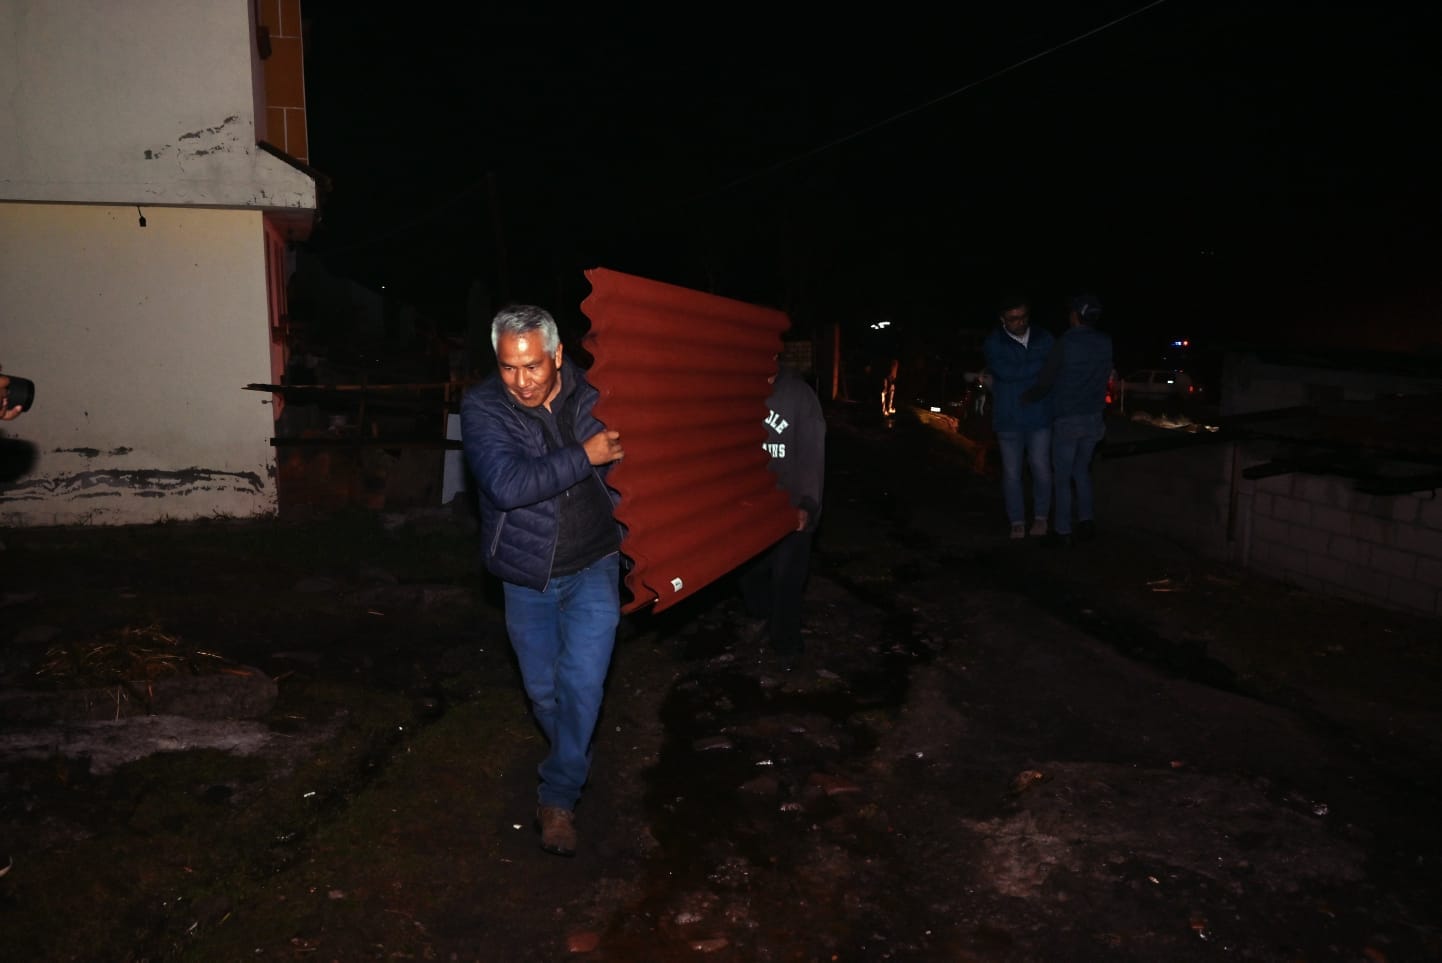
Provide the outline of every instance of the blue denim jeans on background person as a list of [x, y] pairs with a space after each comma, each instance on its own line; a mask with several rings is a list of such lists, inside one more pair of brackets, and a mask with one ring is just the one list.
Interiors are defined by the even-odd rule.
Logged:
[[1052, 494], [1051, 429], [1043, 428], [1026, 431], [999, 431], [995, 433], [1002, 462], [1003, 495], [1009, 522], [1014, 525], [1026, 523], [1026, 510], [1023, 486], [1023, 460], [1027, 460], [1031, 469], [1033, 497], [1033, 518], [1046, 519], [1051, 508]]
[[1104, 417], [1101, 413], [1090, 415], [1065, 416], [1054, 419], [1052, 429], [1052, 457], [1055, 473], [1055, 515], [1053, 530], [1059, 535], [1071, 534], [1073, 519], [1073, 483], [1075, 487], [1075, 521], [1080, 522], [1094, 520], [1094, 499], [1091, 472], [1091, 460], [1105, 433]]
[[549, 743], [549, 752], [538, 768], [540, 780], [538, 795], [540, 805], [574, 809], [590, 771], [590, 744], [599, 715], [620, 614], [619, 553], [613, 553], [577, 573], [551, 578], [544, 592], [503, 581], [506, 625], [535, 719]]

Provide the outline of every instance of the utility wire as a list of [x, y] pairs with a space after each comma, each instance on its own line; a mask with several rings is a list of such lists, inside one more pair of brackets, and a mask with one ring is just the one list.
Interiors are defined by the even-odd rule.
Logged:
[[969, 91], [1068, 47], [1077, 44], [1162, 4], [1168, 0], [1153, 1], [1114, 19], [952, 90], [865, 127], [834, 139], [809, 150], [792, 156], [760, 170], [743, 175], [717, 187], [695, 194], [681, 202], [687, 204], [724, 192], [821, 154]]
[[[857, 130], [753, 172], [743, 175], [723, 184], [692, 195], [680, 201], [681, 205], [688, 205], [714, 195], [718, 195], [836, 148], [967, 92], [1066, 48], [1082, 42], [1168, 1], [1153, 0], [1145, 5], [950, 91]], [[451, 209], [453, 205], [474, 195], [485, 187], [487, 181], [483, 178], [472, 182], [423, 211], [415, 212], [402, 221], [388, 225], [380, 232], [328, 250], [333, 254], [346, 253], [381, 244], [421, 228], [442, 215], [454, 213]]]

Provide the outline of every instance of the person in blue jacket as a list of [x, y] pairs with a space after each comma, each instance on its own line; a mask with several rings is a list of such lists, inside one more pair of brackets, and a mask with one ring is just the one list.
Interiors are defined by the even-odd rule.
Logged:
[[491, 334], [499, 371], [466, 391], [461, 401], [462, 449], [478, 490], [484, 565], [502, 581], [506, 624], [534, 716], [550, 747], [539, 767], [537, 819], [542, 849], [561, 856], [574, 856], [577, 840], [573, 814], [590, 771], [590, 745], [600, 710], [620, 614], [620, 527], [614, 517], [615, 493], [604, 483], [608, 468], [624, 456], [619, 433], [602, 425], [591, 412], [599, 395], [578, 366], [565, 359], [556, 322], [548, 312], [531, 304], [505, 307], [494, 316]]
[[984, 339], [983, 348], [987, 366], [982, 378], [993, 393], [993, 426], [1002, 462], [1002, 481], [1004, 501], [1013, 540], [1024, 538], [1027, 533], [1024, 487], [1024, 465], [1030, 467], [1032, 490], [1032, 521], [1030, 532], [1034, 537], [1047, 534], [1052, 495], [1051, 439], [1052, 417], [1049, 400], [1024, 401], [1021, 394], [1034, 386], [1055, 341], [1049, 331], [1031, 325], [1029, 300], [1015, 295], [1004, 299], [999, 306], [999, 325]]
[[1069, 543], [1073, 532], [1073, 486], [1075, 490], [1075, 535], [1080, 542], [1095, 538], [1094, 495], [1090, 462], [1105, 434], [1105, 412], [1108, 380], [1113, 376], [1113, 346], [1111, 337], [1095, 327], [1103, 313], [1100, 299], [1086, 292], [1070, 300], [1069, 328], [1057, 341], [1038, 378], [1036, 386], [1023, 395], [1036, 400], [1051, 399], [1054, 418], [1052, 425], [1052, 457], [1055, 479], [1055, 520], [1046, 545], [1063, 546]]

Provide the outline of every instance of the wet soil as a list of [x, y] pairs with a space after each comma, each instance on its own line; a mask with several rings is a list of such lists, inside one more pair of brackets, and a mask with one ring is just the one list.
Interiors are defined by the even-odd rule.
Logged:
[[[1442, 958], [1442, 880], [1437, 823], [1442, 645], [1437, 623], [1309, 595], [1208, 562], [1141, 532], [1108, 530], [1063, 552], [1006, 539], [996, 480], [975, 474], [957, 439], [906, 418], [870, 425], [836, 416], [829, 445], [827, 506], [808, 594], [807, 655], [788, 668], [757, 642], [726, 579], [664, 613], [640, 612], [623, 620], [573, 860], [540, 852], [533, 825], [535, 766], [543, 750], [519, 689], [494, 585], [476, 572], [473, 522], [461, 511], [287, 522], [222, 520], [131, 528], [0, 531], [0, 681], [8, 694], [93, 692], [88, 718], [0, 718], [0, 910], [5, 958], [58, 960], [427, 959], [450, 960], [1421, 960]], [[101, 677], [77, 653], [126, 650], [134, 667], [247, 691], [185, 716], [147, 714], [152, 688]], [[111, 696], [117, 711], [97, 720], [99, 696]], [[269, 701], [254, 702], [259, 682], [275, 684]]]

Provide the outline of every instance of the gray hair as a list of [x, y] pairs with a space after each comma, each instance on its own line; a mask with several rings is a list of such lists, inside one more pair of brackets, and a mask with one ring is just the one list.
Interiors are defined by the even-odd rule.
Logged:
[[519, 335], [539, 331], [541, 335], [544, 349], [548, 355], [554, 355], [560, 345], [560, 336], [556, 322], [548, 311], [533, 305], [510, 305], [497, 312], [492, 322], [491, 335], [493, 350], [498, 350], [499, 337], [503, 334]]

